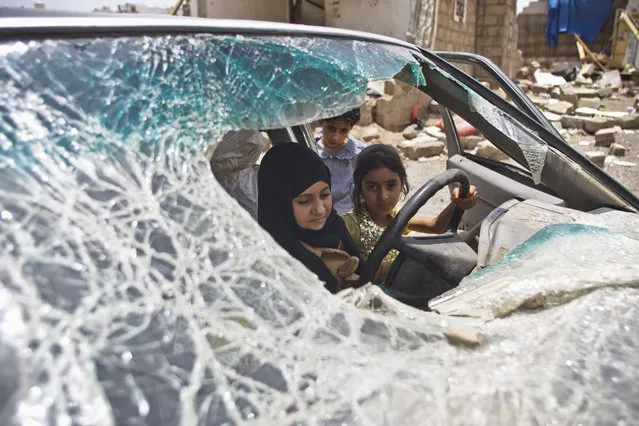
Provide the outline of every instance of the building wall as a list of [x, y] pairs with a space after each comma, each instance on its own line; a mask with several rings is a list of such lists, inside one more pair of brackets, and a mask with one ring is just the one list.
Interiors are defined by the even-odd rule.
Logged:
[[[516, 0], [479, 0], [477, 6], [476, 53], [488, 57], [509, 76], [514, 76], [521, 65], [519, 55], [517, 50], [518, 36], [516, 13]], [[483, 73], [476, 69], [477, 77], [483, 77]]]
[[191, 4], [197, 3], [196, 7], [191, 7], [192, 15], [211, 18], [240, 19], [258, 20], [278, 22], [289, 22], [289, 6], [287, 1], [277, 0], [235, 0], [231, 1], [225, 0], [191, 0]]
[[298, 18], [293, 22], [306, 25], [323, 26], [325, 25], [325, 9], [323, 0], [303, 0], [301, 3], [300, 13]]
[[477, 4], [476, 0], [465, 0], [466, 5], [465, 20], [461, 21], [455, 21], [454, 14], [456, 0], [439, 0], [438, 12], [436, 24], [436, 36], [434, 46], [434, 50], [445, 51], [475, 52], [475, 42], [476, 38], [475, 33], [477, 16], [476, 12], [477, 8]]
[[[552, 48], [547, 44], [546, 38], [547, 8], [548, 0], [539, 0], [526, 7], [517, 18], [519, 36], [518, 41], [518, 47], [521, 51], [525, 60], [537, 60], [542, 62], [577, 61], [579, 57], [574, 35], [568, 34], [559, 34], [557, 45]], [[603, 52], [609, 55], [610, 41], [614, 30], [615, 8], [625, 7], [627, 0], [614, 0], [613, 9], [594, 42], [588, 44], [589, 49], [595, 53]]]
[[406, 34], [408, 30], [411, 17], [411, 0], [331, 0], [325, 2], [325, 26], [370, 32], [397, 38], [401, 40], [406, 40]]

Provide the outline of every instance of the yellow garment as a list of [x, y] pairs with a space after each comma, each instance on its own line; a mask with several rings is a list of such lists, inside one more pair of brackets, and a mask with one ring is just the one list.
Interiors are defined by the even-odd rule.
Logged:
[[[352, 210], [346, 213], [343, 218], [348, 230], [353, 238], [362, 254], [363, 258], [367, 260], [372, 250], [383, 233], [386, 228], [378, 225], [374, 222], [364, 205], [363, 213], [359, 215]], [[383, 260], [383, 264], [389, 267], [399, 253], [395, 250], [391, 250]], [[390, 214], [391, 221], [397, 214], [399, 210], [396, 206]], [[408, 234], [410, 231], [407, 226], [402, 233], [404, 235]]]

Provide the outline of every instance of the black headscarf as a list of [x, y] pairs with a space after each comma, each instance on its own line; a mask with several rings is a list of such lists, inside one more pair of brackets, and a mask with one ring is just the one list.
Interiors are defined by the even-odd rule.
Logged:
[[330, 186], [330, 172], [318, 155], [309, 148], [297, 143], [284, 143], [275, 146], [268, 151], [262, 160], [258, 175], [258, 223], [271, 234], [274, 239], [294, 257], [300, 261], [326, 283], [326, 288], [333, 293], [337, 291], [337, 281], [319, 257], [308, 251], [301, 243], [302, 242], [314, 247], [338, 248], [341, 242], [341, 249], [362, 260], [361, 254], [347, 229], [343, 220], [333, 208], [322, 230], [310, 230], [301, 228], [294, 219], [292, 201], [312, 185], [322, 180]]

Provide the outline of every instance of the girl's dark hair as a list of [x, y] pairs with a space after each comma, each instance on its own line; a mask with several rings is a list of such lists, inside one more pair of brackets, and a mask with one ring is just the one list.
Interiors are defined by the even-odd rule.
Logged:
[[324, 120], [322, 121], [340, 120], [344, 121], [352, 127], [356, 125], [360, 121], [361, 115], [359, 107], [358, 107], [344, 113], [341, 115], [333, 117]]
[[377, 144], [368, 147], [361, 151], [357, 157], [353, 179], [353, 186], [351, 196], [355, 213], [359, 215], [363, 213], [362, 198], [362, 186], [364, 177], [373, 170], [381, 168], [387, 168], [396, 173], [400, 178], [403, 196], [406, 196], [410, 189], [407, 178], [406, 170], [398, 153], [393, 147], [381, 144]]

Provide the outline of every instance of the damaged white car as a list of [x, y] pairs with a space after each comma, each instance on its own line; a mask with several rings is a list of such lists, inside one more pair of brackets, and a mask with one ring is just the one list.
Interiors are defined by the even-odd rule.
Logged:
[[[398, 425], [429, 424], [632, 424], [639, 415], [639, 336], [639, 239], [638, 198], [568, 146], [526, 97], [490, 63], [473, 55], [434, 54], [400, 41], [366, 33], [267, 23], [176, 18], [5, 17], [0, 22], [0, 322], [0, 424], [100, 425], [361, 424]], [[446, 128], [449, 171], [424, 185], [406, 204], [376, 246], [360, 276], [368, 283], [388, 249], [397, 248], [400, 253], [386, 282], [330, 295], [314, 275], [287, 254], [219, 184], [203, 154], [230, 131], [264, 131], [273, 143], [315, 144], [309, 123], [344, 112], [364, 102], [368, 82], [393, 78], [418, 88], [440, 103]], [[405, 223], [442, 186], [470, 181], [479, 188], [481, 198], [472, 210], [455, 216], [447, 233], [437, 236], [401, 237]], [[463, 151], [450, 113], [463, 117], [509, 157], [510, 162], [491, 161]], [[507, 102], [445, 60], [473, 61], [491, 72], [513, 102]], [[254, 158], [244, 166], [260, 167]]]

